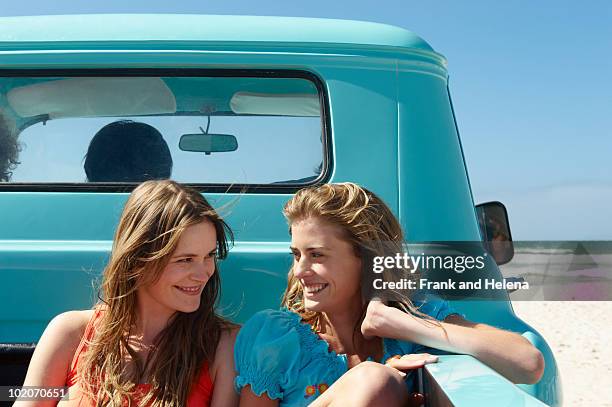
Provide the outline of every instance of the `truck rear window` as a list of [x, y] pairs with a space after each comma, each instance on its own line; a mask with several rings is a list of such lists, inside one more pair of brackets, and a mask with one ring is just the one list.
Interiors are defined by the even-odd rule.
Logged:
[[79, 188], [124, 186], [150, 179], [170, 178], [183, 183], [226, 187], [256, 185], [283, 188], [295, 188], [324, 179], [329, 166], [322, 87], [313, 76], [303, 73], [287, 73], [214, 71], [191, 76], [159, 75], [89, 75], [85, 72], [62, 76], [0, 76], [0, 142], [5, 153], [0, 155], [0, 186], [58, 186]]

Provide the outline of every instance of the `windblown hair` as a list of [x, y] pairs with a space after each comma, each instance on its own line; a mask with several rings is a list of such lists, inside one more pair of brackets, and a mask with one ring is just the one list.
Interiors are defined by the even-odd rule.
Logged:
[[[78, 368], [81, 385], [97, 406], [123, 406], [126, 401], [131, 405], [136, 386], [145, 377], [152, 389], [137, 404], [141, 406], [185, 406], [192, 385], [197, 377], [204, 362], [212, 363], [221, 334], [231, 324], [215, 313], [215, 306], [220, 292], [220, 279], [216, 263], [214, 272], [203, 289], [199, 309], [191, 313], [176, 312], [156, 339], [146, 362], [141, 359], [127, 341], [136, 322], [137, 290], [157, 281], [186, 228], [204, 221], [212, 222], [216, 231], [217, 257], [223, 260], [228, 252], [228, 240], [234, 242], [231, 230], [199, 192], [169, 180], [144, 182], [133, 191], [125, 206], [116, 231], [110, 260], [103, 274], [101, 305], [102, 315], [87, 349], [83, 362]], [[128, 355], [134, 362], [130, 369], [126, 369], [125, 359]], [[145, 365], [150, 367], [145, 373]]]
[[[310, 218], [317, 218], [341, 228], [347, 241], [352, 244], [356, 254], [362, 261], [362, 282], [372, 275], [372, 261], [375, 256], [395, 256], [395, 254], [404, 252], [404, 238], [401, 226], [387, 205], [377, 196], [368, 190], [353, 183], [337, 183], [305, 188], [297, 192], [293, 198], [286, 203], [283, 212], [288, 221], [290, 234], [292, 224]], [[316, 332], [320, 330], [323, 316], [321, 312], [315, 312], [305, 309], [303, 298], [303, 288], [300, 282], [294, 275], [292, 266], [288, 275], [288, 284], [282, 300], [282, 306], [300, 315], [304, 321], [310, 324]], [[418, 310], [406, 295], [398, 291], [393, 292], [388, 290], [386, 294], [391, 296], [389, 304], [404, 311], [428, 320], [431, 319]], [[364, 306], [362, 310], [362, 320], [372, 294], [368, 287], [362, 287], [362, 294], [364, 298]], [[398, 278], [398, 270], [388, 270], [383, 272], [383, 277], [387, 282]], [[418, 271], [401, 277], [413, 279], [418, 278]], [[355, 329], [359, 329], [361, 319]]]
[[12, 135], [8, 125], [0, 113], [0, 182], [9, 182], [12, 175], [12, 171], [19, 164], [18, 157], [20, 151], [20, 147], [16, 137]]

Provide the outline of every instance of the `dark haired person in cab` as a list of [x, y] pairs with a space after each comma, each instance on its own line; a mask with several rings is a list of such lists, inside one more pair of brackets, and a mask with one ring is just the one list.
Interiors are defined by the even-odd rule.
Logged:
[[173, 161], [167, 144], [160, 132], [148, 124], [126, 120], [120, 120], [106, 125], [96, 133], [90, 144], [85, 159], [84, 167], [88, 182], [141, 182], [149, 180], [167, 179], [171, 176]]
[[13, 137], [5, 120], [0, 115], [0, 182], [8, 182], [12, 175], [12, 171], [19, 163], [17, 160], [20, 149], [16, 137]]

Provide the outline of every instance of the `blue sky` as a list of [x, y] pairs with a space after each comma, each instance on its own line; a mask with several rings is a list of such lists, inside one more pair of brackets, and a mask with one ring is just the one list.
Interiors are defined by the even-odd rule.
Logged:
[[71, 0], [44, 1], [24, 0], [17, 2], [3, 2], [0, 15], [68, 14], [85, 13], [179, 13], [277, 15], [353, 19], [388, 23], [409, 29], [420, 35], [449, 60], [450, 86], [476, 202], [500, 199], [508, 207], [514, 239], [582, 240], [599, 239], [612, 240], [612, 218], [608, 209], [612, 200], [612, 27], [612, 2], [603, 0], [583, 2], [566, 1], [437, 1], [387, 0], [370, 1], [322, 0], [299, 1], [235, 0], [230, 2], [181, 0], [172, 2], [155, 0], [90, 2]]

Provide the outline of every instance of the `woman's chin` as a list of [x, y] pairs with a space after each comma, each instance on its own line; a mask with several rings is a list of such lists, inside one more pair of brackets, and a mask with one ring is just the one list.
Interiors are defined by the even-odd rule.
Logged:
[[329, 313], [344, 307], [336, 301], [331, 302], [329, 301], [316, 301], [305, 299], [304, 303], [304, 307], [307, 311], [314, 312], [322, 312]]
[[178, 304], [175, 306], [175, 310], [179, 312], [186, 313], [192, 313], [198, 310], [200, 306], [199, 300], [197, 303], [187, 304]]
[[305, 310], [312, 312], [325, 312], [325, 305], [319, 302], [313, 301], [306, 299], [304, 302], [304, 306]]

